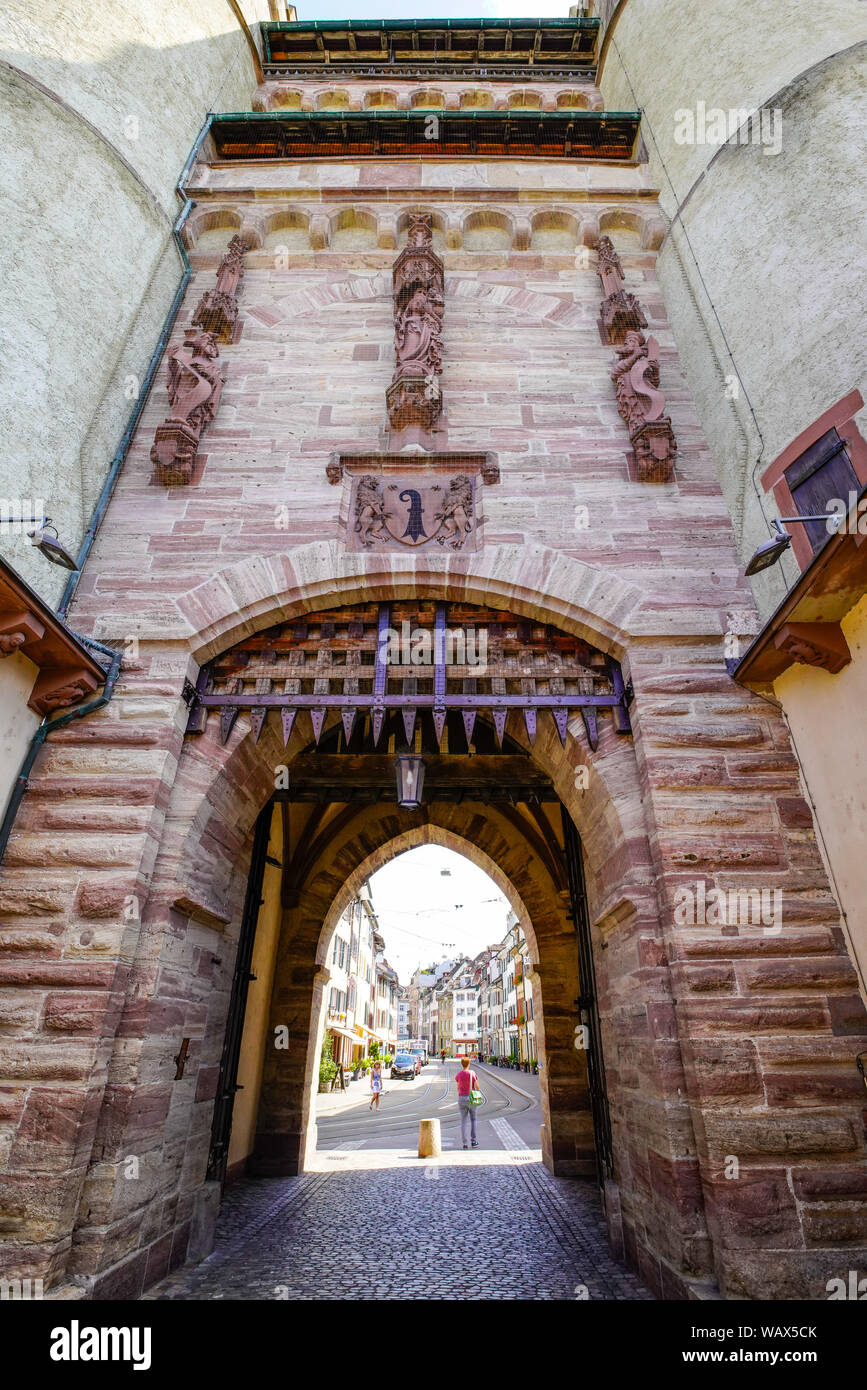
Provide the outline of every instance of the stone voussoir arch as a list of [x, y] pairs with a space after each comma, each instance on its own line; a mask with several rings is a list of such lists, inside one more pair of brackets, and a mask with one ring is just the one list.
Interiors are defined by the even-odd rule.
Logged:
[[[542, 545], [493, 544], [474, 556], [446, 555], [422, 558], [407, 554], [350, 554], [338, 540], [326, 540], [236, 562], [173, 600], [186, 629], [185, 642], [196, 662], [204, 663], [234, 644], [273, 624], [288, 621], [302, 612], [355, 603], [426, 596], [496, 606], [564, 628], [619, 659], [625, 654], [634, 630], [648, 638], [647, 593], [608, 568], [585, 562]], [[689, 636], [717, 636], [718, 628], [709, 633], [707, 620], [697, 614]]]
[[534, 973], [539, 972], [536, 1019], [537, 1037], [546, 1059], [542, 1099], [545, 1130], [542, 1147], [561, 1156], [569, 1152], [568, 1164], [592, 1172], [592, 1129], [584, 1063], [573, 1047], [574, 999], [579, 989], [578, 954], [565, 893], [559, 890], [542, 860], [518, 834], [510, 839], [494, 808], [465, 803], [455, 805], [433, 804], [423, 812], [406, 812], [382, 802], [364, 807], [306, 865], [297, 907], [283, 919], [268, 1029], [290, 1028], [297, 1044], [288, 1055], [267, 1054], [259, 1106], [258, 1139], [251, 1172], [272, 1173], [275, 1148], [290, 1156], [290, 1167], [306, 1165], [316, 1141], [315, 1111], [312, 1103], [323, 1012], [328, 981], [327, 947], [342, 911], [368, 876], [392, 858], [420, 843], [437, 843], [457, 850], [489, 874], [515, 908], [528, 940]]
[[452, 850], [464, 857], [487, 874], [501, 891], [522, 923], [534, 963], [538, 961], [538, 946], [531, 914], [512, 878], [505, 874], [496, 861], [483, 846], [452, 829], [428, 820], [405, 830], [369, 853], [350, 874], [335, 896], [324, 919], [315, 958], [320, 965], [326, 964], [327, 948], [340, 917], [371, 875], [399, 856], [423, 845], [435, 845]]

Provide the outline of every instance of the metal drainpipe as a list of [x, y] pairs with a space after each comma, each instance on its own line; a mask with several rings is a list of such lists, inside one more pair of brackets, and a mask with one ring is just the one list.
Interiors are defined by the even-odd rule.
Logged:
[[180, 232], [195, 203], [184, 192], [184, 185], [203, 142], [213, 124], [213, 114], [209, 112], [177, 181], [175, 192], [183, 200], [183, 207], [171, 230], [183, 265], [183, 273], [147, 369], [142, 388], [134, 405], [118, 448], [111, 462], [107, 476], [76, 559], [77, 570], [70, 576], [57, 611], [60, 617], [64, 619], [76, 591], [84, 564], [89, 554], [112, 494], [132, 438], [149, 395], [168, 339], [192, 274], [190, 261]]
[[[76, 559], [77, 568], [67, 583], [57, 612], [63, 622], [76, 591], [81, 574], [111, 497], [131, 440], [150, 392], [164, 350], [193, 271], [180, 232], [195, 203], [184, 193], [184, 185], [213, 122], [213, 114], [209, 112], [176, 183], [175, 191], [184, 203], [172, 231], [183, 265], [183, 273], [149, 364], [141, 391], [131, 413], [118, 449], [115, 454]], [[93, 700], [41, 724], [34, 733], [13, 787], [0, 829], [0, 862], [2, 862], [15, 818], [37, 755], [48, 734], [106, 705], [112, 697], [122, 662], [122, 654], [90, 638], [73, 633], [78, 641], [111, 657], [102, 693]]]

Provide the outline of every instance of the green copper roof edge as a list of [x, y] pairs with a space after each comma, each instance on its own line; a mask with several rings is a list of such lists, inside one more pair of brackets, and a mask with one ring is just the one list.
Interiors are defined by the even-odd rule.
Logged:
[[394, 110], [374, 108], [359, 110], [332, 109], [309, 112], [287, 109], [264, 112], [212, 113], [213, 123], [233, 121], [248, 122], [257, 121], [276, 122], [289, 120], [296, 121], [359, 119], [383, 120], [416, 118], [423, 119], [434, 115], [443, 120], [516, 119], [532, 119], [549, 121], [572, 120], [604, 121], [609, 120], [629, 120], [640, 122], [641, 112], [637, 110], [627, 111], [592, 111], [579, 108], [553, 111], [516, 108], [508, 110], [424, 108], [405, 110]]
[[457, 31], [481, 29], [562, 29], [567, 30], [592, 29], [601, 27], [600, 17], [507, 19], [490, 17], [464, 20], [450, 19], [362, 20], [278, 21], [261, 21], [262, 31], [297, 33], [306, 31], [337, 32], [386, 30], [384, 31], [453, 29]]
[[377, 32], [392, 33], [404, 30], [413, 30], [418, 32], [444, 30], [464, 31], [471, 30], [561, 30], [574, 33], [583, 29], [599, 31], [602, 21], [597, 17], [526, 19], [483, 18], [462, 20], [436, 19], [380, 20], [263, 21], [260, 25], [264, 44], [266, 62], [271, 63], [271, 34], [282, 33], [287, 34], [357, 32]]

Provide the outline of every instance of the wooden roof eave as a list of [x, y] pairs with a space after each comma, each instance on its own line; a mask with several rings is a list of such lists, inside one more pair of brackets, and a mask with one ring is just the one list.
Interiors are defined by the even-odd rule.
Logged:
[[772, 683], [795, 663], [795, 659], [778, 645], [778, 640], [788, 624], [826, 624], [831, 628], [839, 629], [840, 622], [867, 593], [867, 537], [842, 530], [827, 541], [757, 635], [733, 672], [734, 681], [751, 688]]
[[[35, 713], [46, 716], [61, 708], [78, 703], [80, 699], [97, 690], [105, 682], [106, 672], [86, 648], [6, 561], [0, 558], [0, 637], [6, 650], [0, 652], [0, 660], [16, 652], [26, 656], [39, 670], [27, 704]], [[60, 704], [61, 692], [77, 687], [81, 693]]]

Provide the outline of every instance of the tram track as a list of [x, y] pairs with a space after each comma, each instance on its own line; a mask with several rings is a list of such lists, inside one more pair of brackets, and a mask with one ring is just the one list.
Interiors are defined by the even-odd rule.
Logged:
[[[327, 1150], [340, 1147], [342, 1143], [361, 1139], [367, 1142], [383, 1138], [393, 1139], [414, 1134], [417, 1123], [422, 1118], [438, 1118], [444, 1131], [458, 1130], [460, 1121], [454, 1084], [455, 1070], [438, 1063], [431, 1063], [439, 1069], [427, 1086], [393, 1109], [387, 1101], [394, 1090], [390, 1086], [384, 1094], [378, 1115], [365, 1109], [320, 1117], [317, 1121], [318, 1150]], [[477, 1121], [482, 1122], [521, 1114], [537, 1105], [536, 1101], [509, 1087], [487, 1069], [480, 1078], [485, 1099], [477, 1114]]]

